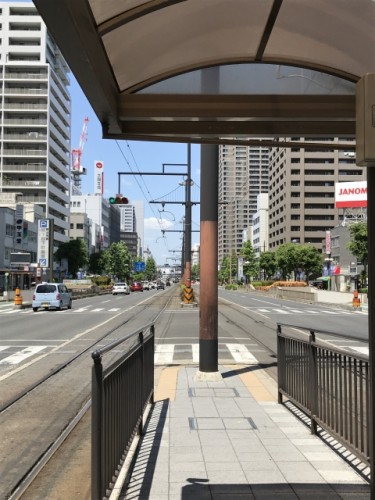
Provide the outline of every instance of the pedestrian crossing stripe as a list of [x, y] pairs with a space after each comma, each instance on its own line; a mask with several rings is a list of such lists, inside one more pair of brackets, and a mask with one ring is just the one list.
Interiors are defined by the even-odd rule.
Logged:
[[[218, 349], [222, 352], [228, 352], [233, 359], [237, 362], [247, 364], [257, 364], [258, 361], [253, 354], [249, 351], [245, 345], [241, 344], [225, 343], [226, 344], [219, 344], [223, 346], [227, 349]], [[157, 344], [155, 347], [155, 354], [154, 361], [155, 365], [162, 365], [172, 363], [174, 360], [175, 354], [179, 347], [179, 344]], [[194, 363], [199, 363], [199, 344], [188, 344], [191, 348], [191, 355]]]
[[[339, 309], [332, 310], [318, 309], [314, 310], [310, 309], [295, 309], [287, 308], [283, 309], [277, 308], [262, 308], [246, 307], [247, 310], [264, 314], [295, 315], [307, 314], [312, 315], [316, 314], [335, 315], [345, 315], [358, 314], [357, 310], [349, 311], [351, 310]], [[118, 312], [121, 308], [112, 308], [108, 309], [104, 308], [100, 308], [90, 309], [90, 306], [86, 306], [75, 309], [74, 306], [72, 310], [65, 309], [61, 311], [54, 311], [55, 314], [75, 314], [85, 312], [95, 313], [96, 312]], [[31, 308], [21, 310], [11, 308], [13, 309], [0, 309], [0, 314], [28, 314], [33, 313]], [[194, 310], [198, 312], [198, 309]]]
[[[9, 356], [8, 356], [0, 361], [0, 365], [15, 365], [45, 349], [48, 346], [31, 346], [33, 347], [28, 347]], [[2, 351], [11, 348], [8, 346], [2, 346], [0, 349]]]

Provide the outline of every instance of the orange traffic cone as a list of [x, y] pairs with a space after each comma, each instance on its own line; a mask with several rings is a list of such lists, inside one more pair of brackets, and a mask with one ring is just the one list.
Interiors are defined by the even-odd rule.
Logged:
[[23, 302], [20, 290], [19, 288], [16, 288], [15, 293], [14, 301], [14, 305], [22, 305]]

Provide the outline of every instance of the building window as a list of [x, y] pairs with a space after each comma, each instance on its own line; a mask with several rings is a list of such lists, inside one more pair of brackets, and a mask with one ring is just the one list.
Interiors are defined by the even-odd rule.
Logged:
[[77, 223], [76, 226], [76, 228], [82, 230], [84, 229], [84, 225], [81, 223]]

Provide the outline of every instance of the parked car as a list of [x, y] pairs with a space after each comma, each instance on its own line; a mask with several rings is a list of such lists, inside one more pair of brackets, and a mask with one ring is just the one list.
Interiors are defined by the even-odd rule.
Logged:
[[133, 292], [138, 291], [143, 292], [143, 287], [141, 282], [138, 282], [136, 281], [132, 283], [130, 287], [130, 291]]
[[119, 283], [115, 283], [112, 289], [112, 295], [123, 294], [127, 295], [130, 294], [129, 287], [127, 283], [123, 282], [117, 282]]
[[155, 289], [157, 288], [157, 284], [156, 281], [152, 281], [151, 283], [150, 281], [151, 289]]
[[32, 303], [32, 308], [34, 312], [37, 312], [39, 308], [43, 308], [46, 310], [53, 308], [60, 310], [64, 307], [71, 309], [72, 307], [72, 296], [65, 284], [61, 283], [41, 283], [36, 286], [33, 296]]
[[143, 290], [151, 290], [151, 286], [149, 282], [148, 281], [144, 281], [142, 282]]

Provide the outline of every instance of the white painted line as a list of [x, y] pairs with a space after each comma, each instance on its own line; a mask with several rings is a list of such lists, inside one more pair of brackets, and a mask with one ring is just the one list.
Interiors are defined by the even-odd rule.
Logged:
[[283, 309], [274, 309], [274, 311], [279, 313], [282, 314], [289, 314], [289, 311], [287, 311]]
[[114, 308], [107, 310], [110, 312], [115, 312], [121, 309], [119, 308]]
[[257, 311], [264, 313], [269, 313], [270, 312], [269, 309], [262, 309], [258, 308]]
[[338, 310], [333, 311], [327, 310], [322, 310], [322, 312], [333, 315], [341, 314], [341, 311], [336, 311]]
[[91, 312], [99, 312], [104, 310], [104, 308], [98, 308], [91, 310]]
[[350, 347], [354, 350], [362, 354], [369, 355], [369, 348], [367, 347]]
[[46, 346], [33, 346], [35, 347], [30, 347], [26, 348], [21, 351], [19, 351], [12, 355], [7, 357], [0, 361], [0, 364], [13, 365], [19, 364], [19, 363], [28, 358], [45, 349]]
[[257, 364], [258, 362], [254, 355], [242, 344], [226, 344], [226, 345], [234, 359], [238, 362], [245, 363], [253, 364]]
[[73, 309], [74, 312], [83, 312], [87, 311], [88, 306], [85, 307], [84, 307], [77, 309]]
[[305, 310], [305, 312], [312, 314], [319, 314], [319, 311], [315, 310]]
[[199, 361], [199, 344], [192, 344], [192, 348], [193, 362], [198, 363]]
[[170, 363], [173, 361], [174, 349], [174, 344], [163, 344], [161, 345], [157, 345], [155, 349], [155, 355], [154, 360], [155, 364], [165, 364]]

